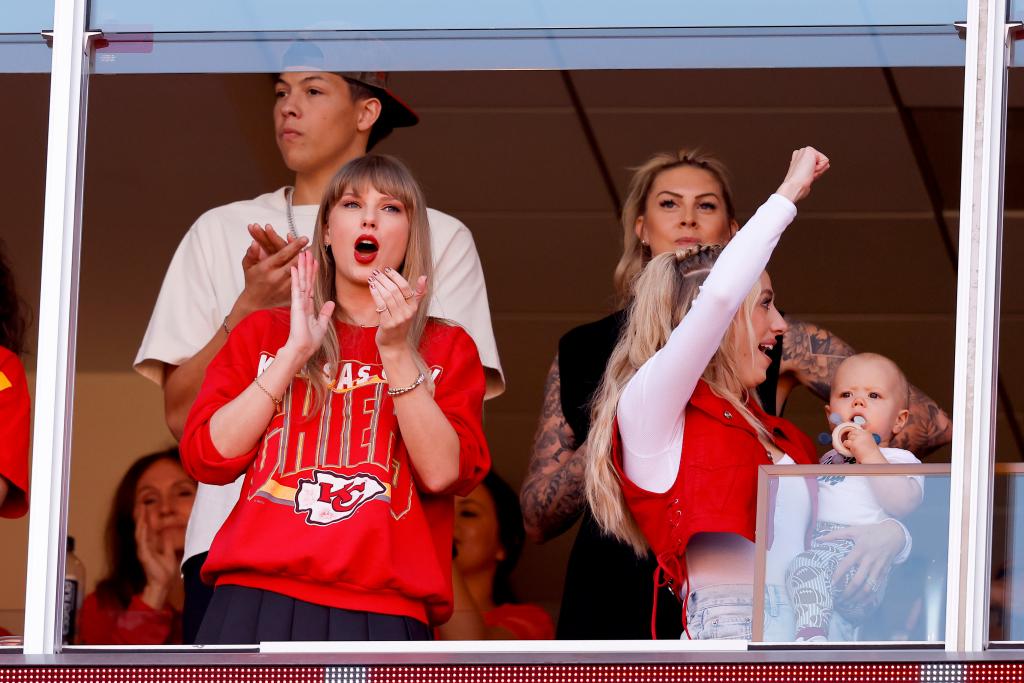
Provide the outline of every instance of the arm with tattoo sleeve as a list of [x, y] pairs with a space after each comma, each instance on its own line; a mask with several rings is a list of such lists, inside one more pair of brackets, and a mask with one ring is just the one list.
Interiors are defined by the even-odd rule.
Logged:
[[581, 514], [584, 504], [584, 460], [578, 452], [575, 436], [562, 411], [560, 397], [560, 375], [557, 354], [548, 374], [545, 386], [544, 402], [535, 439], [528, 472], [520, 493], [520, 498], [527, 535], [536, 542], [544, 542], [568, 529]]
[[[789, 326], [784, 336], [782, 362], [780, 373], [783, 377], [790, 376], [824, 401], [829, 401], [831, 382], [837, 368], [844, 359], [856, 353], [850, 345], [829, 331], [814, 324], [787, 318]], [[911, 384], [909, 405], [910, 415], [904, 429], [893, 439], [892, 446], [905, 449], [922, 456], [950, 442], [952, 433], [951, 421], [946, 413], [929, 397], [916, 387]], [[784, 405], [784, 395], [778, 405]], [[780, 389], [786, 385], [780, 382]]]

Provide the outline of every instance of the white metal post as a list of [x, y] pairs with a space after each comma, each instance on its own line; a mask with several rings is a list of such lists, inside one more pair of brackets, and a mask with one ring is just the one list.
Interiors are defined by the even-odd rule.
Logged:
[[74, 379], [81, 213], [82, 155], [87, 85], [89, 40], [85, 28], [87, 0], [57, 0], [55, 4], [47, 156], [37, 358], [27, 582], [25, 600], [24, 654], [54, 654], [60, 646], [65, 531]]
[[946, 646], [947, 651], [967, 652], [984, 650], [988, 641], [989, 583], [997, 376], [1003, 173], [1003, 145], [1005, 134], [1007, 45], [1006, 0], [968, 0], [962, 153], [953, 424]]

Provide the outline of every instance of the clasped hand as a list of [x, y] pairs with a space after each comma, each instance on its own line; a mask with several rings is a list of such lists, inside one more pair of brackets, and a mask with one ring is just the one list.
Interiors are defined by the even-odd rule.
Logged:
[[407, 342], [411, 325], [426, 292], [426, 276], [419, 277], [415, 291], [401, 274], [388, 267], [374, 271], [368, 282], [379, 319], [376, 341], [378, 348], [382, 351], [400, 347]]
[[263, 227], [257, 224], [249, 224], [248, 229], [253, 240], [242, 259], [242, 264], [245, 286], [239, 298], [243, 307], [242, 313], [246, 314], [253, 311], [283, 305], [288, 302], [289, 282], [289, 272], [295, 265], [298, 254], [308, 243], [306, 237], [282, 239], [269, 224]]

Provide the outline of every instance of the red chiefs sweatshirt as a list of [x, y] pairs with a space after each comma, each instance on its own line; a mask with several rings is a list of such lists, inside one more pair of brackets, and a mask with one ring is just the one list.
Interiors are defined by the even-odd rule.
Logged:
[[8, 349], [0, 346], [0, 413], [3, 417], [0, 421], [0, 475], [8, 481], [8, 493], [0, 508], [0, 517], [21, 517], [28, 511], [30, 401], [24, 369], [18, 357]]
[[421, 338], [420, 352], [434, 380], [434, 398], [460, 438], [460, 477], [451, 490], [437, 496], [421, 492], [402, 437], [375, 342], [376, 329], [336, 323], [341, 354], [334, 385], [323, 408], [314, 412], [314, 393], [303, 378], [294, 378], [280, 408], [251, 452], [226, 460], [210, 441], [209, 421], [219, 408], [237, 397], [272, 360], [289, 335], [288, 309], [275, 309], [254, 313], [239, 324], [207, 370], [201, 391], [191, 410], [180, 446], [184, 467], [197, 481], [225, 485], [245, 473], [241, 497], [216, 537], [202, 571], [205, 581], [259, 588], [330, 607], [409, 616], [433, 625], [447, 620], [452, 610], [451, 557], [454, 494], [467, 495], [485, 475], [491, 461], [481, 425], [485, 377], [473, 340], [461, 328], [430, 319]]

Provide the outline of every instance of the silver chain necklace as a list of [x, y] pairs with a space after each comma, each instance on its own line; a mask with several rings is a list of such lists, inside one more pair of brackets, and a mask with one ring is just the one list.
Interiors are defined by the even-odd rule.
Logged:
[[285, 191], [286, 199], [286, 215], [288, 224], [289, 232], [294, 241], [299, 238], [295, 225], [293, 211], [293, 200], [294, 186], [288, 186]]

